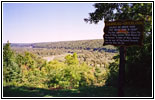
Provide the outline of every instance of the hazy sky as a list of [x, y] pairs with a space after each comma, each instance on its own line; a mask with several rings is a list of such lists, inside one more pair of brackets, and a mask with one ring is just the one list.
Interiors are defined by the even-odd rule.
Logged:
[[91, 24], [84, 22], [83, 18], [88, 18], [89, 14], [87, 13], [94, 12], [95, 10], [94, 6], [93, 8], [93, 3], [3, 3], [3, 42], [7, 42], [8, 39], [11, 43], [25, 43], [44, 42], [63, 41], [70, 40], [74, 40], [95, 39], [102, 39], [104, 23], [104, 21], [101, 22], [96, 25], [95, 24]]

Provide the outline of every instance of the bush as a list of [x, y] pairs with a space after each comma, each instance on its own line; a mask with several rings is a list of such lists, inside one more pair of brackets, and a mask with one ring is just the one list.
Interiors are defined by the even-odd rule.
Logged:
[[[97, 69], [96, 70], [92, 67], [89, 66], [85, 63], [80, 64], [76, 53], [74, 53], [71, 55], [67, 55], [64, 62], [60, 62], [56, 60], [55, 60], [48, 62], [47, 62], [28, 52], [24, 52], [26, 53], [24, 55], [16, 54], [16, 56], [12, 57], [11, 55], [11, 57], [16, 60], [10, 60], [11, 66], [6, 62], [8, 60], [3, 60], [5, 61], [4, 65], [3, 66], [3, 77], [4, 85], [23, 86], [33, 87], [44, 88], [64, 88], [68, 89], [73, 88], [78, 88], [82, 86], [89, 86], [99, 84], [104, 82], [106, 78], [105, 79], [106, 75], [107, 75], [105, 70]], [[5, 57], [9, 58], [8, 56]]]

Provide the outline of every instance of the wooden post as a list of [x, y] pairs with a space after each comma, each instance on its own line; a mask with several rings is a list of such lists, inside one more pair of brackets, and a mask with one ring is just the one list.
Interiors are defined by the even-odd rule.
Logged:
[[123, 97], [124, 95], [124, 90], [125, 76], [125, 48], [126, 47], [122, 46], [120, 48], [120, 59], [119, 70], [118, 83], [118, 95], [119, 97]]

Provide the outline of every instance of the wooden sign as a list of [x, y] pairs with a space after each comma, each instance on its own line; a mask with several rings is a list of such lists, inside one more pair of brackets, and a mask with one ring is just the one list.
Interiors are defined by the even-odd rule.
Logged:
[[115, 21], [111, 22], [105, 21], [104, 36], [103, 35], [104, 39], [104, 44], [102, 45], [110, 45], [121, 46], [119, 45], [125, 46], [138, 45], [142, 45], [143, 36], [144, 26], [144, 22], [142, 21]]

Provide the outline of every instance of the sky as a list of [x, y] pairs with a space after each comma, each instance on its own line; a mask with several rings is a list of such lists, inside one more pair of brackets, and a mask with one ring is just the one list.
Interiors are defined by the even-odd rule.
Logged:
[[95, 11], [95, 9], [93, 5], [95, 3], [3, 3], [3, 10], [2, 19], [3, 17], [2, 24], [2, 29], [3, 43], [6, 43], [8, 39], [10, 43], [30, 43], [45, 42], [66, 41], [78, 40], [95, 39], [102, 39], [103, 35], [104, 21], [102, 21], [97, 24], [91, 24], [84, 22], [84, 18], [88, 18], [90, 13]]

